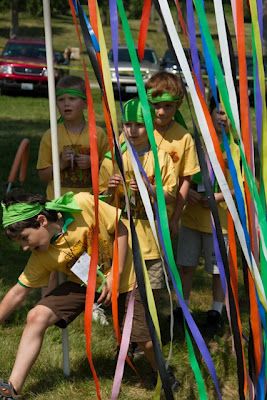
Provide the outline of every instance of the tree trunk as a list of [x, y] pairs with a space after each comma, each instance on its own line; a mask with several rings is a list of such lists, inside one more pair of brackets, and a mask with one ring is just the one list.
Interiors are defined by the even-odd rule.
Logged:
[[17, 35], [19, 30], [19, 9], [18, 11], [19, 5], [19, 0], [12, 0], [11, 3], [11, 21], [10, 34], [10, 38], [16, 38]]

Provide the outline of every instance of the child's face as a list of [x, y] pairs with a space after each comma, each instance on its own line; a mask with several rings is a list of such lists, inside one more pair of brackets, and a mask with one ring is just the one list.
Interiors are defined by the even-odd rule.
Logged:
[[213, 110], [211, 114], [211, 115], [215, 129], [220, 138], [221, 136], [222, 131], [222, 127], [224, 128], [225, 132], [228, 132], [229, 130], [229, 121], [223, 109], [220, 104], [218, 111], [215, 107]]
[[155, 115], [154, 124], [156, 128], [166, 128], [171, 122], [177, 110], [177, 102], [168, 102], [165, 101], [153, 104], [153, 106], [155, 110]]
[[124, 130], [128, 139], [133, 145], [134, 146], [138, 146], [144, 144], [148, 142], [147, 132], [144, 124], [133, 122], [129, 122], [124, 124]]
[[19, 236], [14, 240], [19, 244], [23, 251], [29, 251], [27, 250], [34, 251], [32, 250], [43, 252], [47, 251], [49, 247], [51, 239], [53, 235], [48, 227], [49, 223], [46, 218], [41, 218], [39, 222], [40, 222], [40, 228], [26, 228], [21, 231]]
[[83, 119], [83, 111], [86, 107], [86, 103], [82, 98], [70, 95], [71, 94], [65, 94], [58, 97], [57, 98], [57, 106], [59, 111], [61, 115], [65, 121], [73, 122], [81, 120], [82, 117]]

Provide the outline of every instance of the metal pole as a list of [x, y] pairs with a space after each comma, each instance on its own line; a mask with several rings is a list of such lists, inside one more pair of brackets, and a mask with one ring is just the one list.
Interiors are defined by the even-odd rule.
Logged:
[[[51, 137], [52, 149], [53, 174], [54, 186], [54, 193], [55, 197], [59, 197], [61, 193], [60, 188], [60, 172], [58, 148], [57, 131], [56, 99], [55, 92], [54, 62], [52, 42], [51, 16], [50, 7], [50, 0], [43, 0], [43, 10], [44, 20], [45, 36], [46, 54], [48, 78], [48, 89], [49, 101], [50, 121]], [[66, 377], [70, 375], [69, 355], [69, 351], [68, 334], [67, 329], [63, 329], [62, 332], [63, 364], [63, 371]], [[59, 273], [59, 282], [64, 281], [64, 275]]]

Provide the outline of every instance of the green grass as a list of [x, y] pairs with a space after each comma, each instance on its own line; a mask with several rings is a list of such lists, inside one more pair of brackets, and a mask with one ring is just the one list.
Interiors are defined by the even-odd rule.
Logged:
[[[61, 335], [57, 328], [51, 328], [47, 333], [41, 353], [26, 382], [24, 389], [27, 400], [60, 399], [96, 398], [94, 386], [85, 353], [85, 342], [83, 330], [83, 316], [80, 316], [69, 328], [71, 375], [69, 379], [64, 378], [62, 371]], [[27, 179], [24, 185], [27, 190], [44, 192], [44, 188], [40, 185], [35, 169], [39, 144], [42, 133], [49, 127], [49, 115], [48, 100], [43, 98], [0, 96], [0, 129], [1, 169], [0, 174], [1, 188], [0, 198], [4, 195], [6, 182], [15, 152], [22, 138], [26, 137], [30, 138], [30, 159]], [[238, 399], [235, 355], [232, 351], [232, 341], [228, 325], [226, 323], [224, 334], [212, 340], [205, 337], [217, 371], [224, 400]], [[115, 360], [116, 347], [111, 325], [103, 328], [94, 323], [93, 330], [93, 353], [95, 366], [100, 377], [103, 399], [110, 398]], [[37, 291], [31, 294], [23, 308], [15, 312], [6, 324], [0, 327], [0, 333], [2, 349], [0, 353], [0, 377], [8, 378], [12, 366], [27, 313], [41, 294]], [[182, 383], [181, 389], [175, 398], [181, 400], [192, 400], [198, 398], [195, 381], [190, 367], [182, 328], [175, 326], [175, 334], [173, 364], [178, 378]], [[15, 283], [16, 279], [26, 262], [28, 255], [19, 251], [15, 244], [6, 239], [0, 230], [1, 251], [0, 268], [0, 298]], [[197, 322], [201, 326], [205, 319], [205, 313], [211, 301], [211, 279], [200, 267], [194, 277], [192, 297], [192, 308]], [[53, 19], [54, 48], [61, 51], [67, 46], [78, 46], [71, 18], [67, 16]], [[144, 399], [152, 398], [152, 391], [139, 387], [138, 377], [126, 366], [120, 398], [125, 400]], [[43, 36], [42, 18], [31, 19], [22, 13], [20, 21], [21, 25], [21, 34], [29, 36]], [[159, 56], [162, 56], [166, 47], [166, 42], [158, 32], [155, 24], [149, 31], [148, 44], [157, 49]], [[197, 351], [196, 352], [207, 387], [209, 400], [216, 398], [211, 380]], [[240, 282], [241, 313], [245, 328], [245, 335], [248, 335], [246, 297], [242, 284]], [[2, 48], [8, 36], [8, 18], [2, 14], [0, 18], [0, 46]], [[103, 117], [98, 91], [93, 91], [97, 123], [104, 126]], [[162, 299], [162, 318], [163, 336], [167, 336], [167, 328], [166, 318], [168, 313], [167, 302]], [[137, 362], [137, 368], [144, 377], [148, 372], [148, 368], [143, 359]], [[192, 121], [185, 102], [181, 110], [186, 121]], [[135, 40], [138, 34], [139, 21], [132, 21], [132, 26]], [[165, 356], [168, 352], [168, 342], [163, 349]], [[107, 47], [110, 48], [110, 35], [107, 35]], [[210, 21], [214, 25], [214, 18]], [[105, 28], [106, 34], [109, 28]], [[159, 34], [162, 40], [158, 40]]]

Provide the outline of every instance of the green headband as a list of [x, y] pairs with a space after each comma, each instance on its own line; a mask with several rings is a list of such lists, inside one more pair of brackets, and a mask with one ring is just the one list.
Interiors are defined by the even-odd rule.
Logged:
[[43, 205], [37, 202], [32, 204], [24, 203], [15, 203], [10, 205], [6, 207], [3, 203], [1, 203], [3, 211], [3, 219], [2, 224], [4, 228], [5, 228], [15, 223], [23, 221], [31, 218], [38, 215], [44, 210], [52, 210], [62, 212], [66, 212], [73, 213], [82, 211], [77, 204], [74, 198], [74, 192], [68, 192], [60, 197], [54, 200], [46, 202], [45, 205]]
[[56, 97], [63, 96], [61, 95], [68, 94], [72, 96], [82, 98], [84, 100], [86, 100], [86, 96], [85, 95], [81, 90], [72, 88], [57, 88], [56, 91]]
[[148, 101], [151, 103], [168, 102], [177, 102], [181, 100], [183, 98], [180, 95], [174, 96], [167, 92], [165, 92], [161, 95], [159, 95], [154, 97], [153, 95], [154, 89], [150, 88], [152, 89], [148, 89], [147, 94]]
[[[144, 119], [142, 110], [141, 103], [137, 97], [126, 102], [123, 107], [124, 111], [124, 116], [123, 121], [124, 123], [131, 122], [141, 123], [144, 124]], [[155, 115], [155, 110], [151, 107], [150, 106], [151, 116], [153, 120]]]

